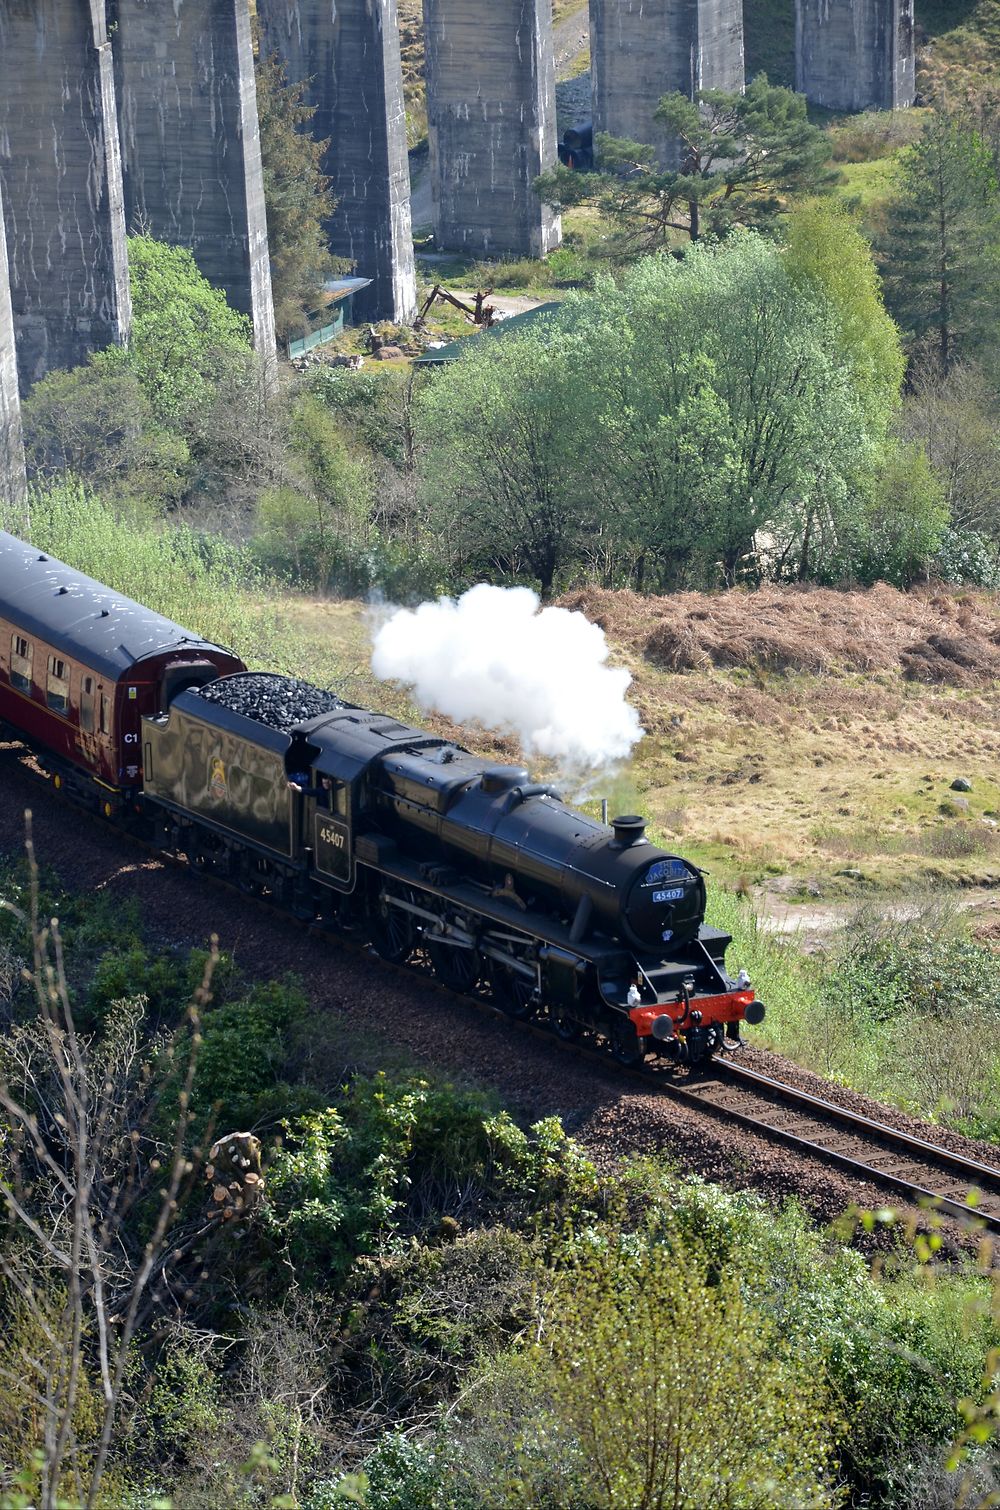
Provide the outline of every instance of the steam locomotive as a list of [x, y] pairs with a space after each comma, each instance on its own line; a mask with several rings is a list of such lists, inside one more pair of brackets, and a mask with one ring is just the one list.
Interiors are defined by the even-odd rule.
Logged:
[[0, 531], [0, 722], [32, 750], [58, 790], [203, 870], [213, 872], [301, 917], [362, 934], [383, 959], [400, 963], [421, 949], [444, 984], [465, 993], [485, 985], [513, 1018], [546, 1017], [559, 1037], [593, 1034], [624, 1064], [654, 1052], [676, 1063], [701, 1063], [722, 1047], [727, 1026], [763, 1020], [763, 1008], [743, 977], [731, 981], [723, 968], [729, 935], [705, 925], [705, 883], [696, 866], [649, 843], [641, 817], [617, 817], [610, 828], [570, 808], [551, 786], [533, 783], [522, 767], [487, 764], [463, 748], [289, 677], [248, 671], [239, 658]]

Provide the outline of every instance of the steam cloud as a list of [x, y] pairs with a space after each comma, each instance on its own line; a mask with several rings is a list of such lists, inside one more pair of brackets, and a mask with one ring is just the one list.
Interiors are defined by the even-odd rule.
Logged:
[[628, 671], [607, 666], [609, 650], [603, 631], [580, 613], [557, 607], [539, 608], [539, 597], [528, 588], [502, 588], [480, 583], [456, 600], [445, 597], [412, 610], [396, 609], [375, 635], [372, 659], [373, 673], [381, 680], [396, 680], [409, 686], [422, 709], [439, 711], [459, 723], [470, 723], [517, 736], [526, 754], [549, 757], [577, 779], [624, 761], [644, 732], [625, 696], [632, 679]]

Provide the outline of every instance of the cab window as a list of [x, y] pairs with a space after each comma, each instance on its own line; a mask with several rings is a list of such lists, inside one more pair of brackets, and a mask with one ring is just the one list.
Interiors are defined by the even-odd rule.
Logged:
[[46, 685], [46, 703], [51, 710], [64, 715], [69, 711], [70, 671], [66, 660], [56, 656], [49, 656]]
[[108, 696], [102, 693], [100, 696], [100, 730], [102, 734], [110, 734], [111, 730], [111, 705]]
[[81, 683], [79, 717], [81, 731], [87, 733], [93, 733], [95, 726], [95, 685], [93, 677], [84, 676]]
[[32, 672], [33, 646], [28, 639], [15, 633], [11, 640], [11, 664], [10, 677], [11, 683], [17, 690], [30, 695], [32, 688]]

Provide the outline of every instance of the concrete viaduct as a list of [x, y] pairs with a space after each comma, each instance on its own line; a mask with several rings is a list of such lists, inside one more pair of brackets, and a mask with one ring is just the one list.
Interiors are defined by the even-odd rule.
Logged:
[[[274, 334], [249, 0], [0, 0], [0, 325], [0, 501], [16, 496], [23, 474], [17, 398], [50, 369], [80, 364], [93, 349], [127, 341], [130, 317], [126, 230], [141, 227], [160, 239], [191, 248], [204, 274], [252, 321], [256, 346], [266, 362], [274, 357]], [[556, 160], [555, 89], [550, 0], [424, 0], [429, 139], [436, 245], [476, 256], [542, 256], [560, 241], [559, 219], [531, 191], [532, 180]], [[314, 131], [330, 144], [325, 165], [338, 199], [329, 244], [373, 281], [357, 311], [364, 318], [410, 321], [416, 308], [397, 0], [254, 0], [262, 46], [277, 52], [316, 108]], [[667, 165], [674, 149], [651, 121], [656, 102], [668, 89], [741, 88], [744, 78], [742, 0], [590, 0], [594, 128], [653, 143]], [[913, 0], [795, 0], [797, 88], [831, 109], [898, 108], [912, 102], [914, 83]]]

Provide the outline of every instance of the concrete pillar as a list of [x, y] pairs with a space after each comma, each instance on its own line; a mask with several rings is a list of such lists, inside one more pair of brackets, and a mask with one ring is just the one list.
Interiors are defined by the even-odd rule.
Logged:
[[678, 166], [676, 140], [653, 118], [661, 96], [678, 91], [693, 99], [700, 89], [742, 90], [745, 84], [742, 0], [589, 0], [590, 8], [593, 113], [594, 131], [654, 146], [661, 166]]
[[426, 73], [431, 176], [434, 199], [435, 240], [439, 247], [480, 255], [543, 256], [560, 243], [560, 220], [530, 188], [535, 176], [555, 165], [557, 155], [554, 65], [550, 0], [424, 0]]
[[102, 0], [0, 0], [0, 187], [4, 197], [11, 301], [21, 389], [25, 390], [52, 368], [79, 365], [91, 351], [126, 339], [130, 307], [113, 71]]
[[307, 83], [305, 98], [317, 109], [311, 127], [317, 140], [330, 141], [322, 167], [332, 182], [337, 207], [328, 228], [331, 251], [354, 262], [358, 276], [372, 279], [371, 287], [354, 297], [355, 312], [361, 319], [411, 323], [416, 313], [416, 288], [410, 208], [410, 190], [398, 20], [395, 0], [256, 0], [263, 44], [283, 58], [289, 80]]
[[[11, 305], [6, 244], [3, 228], [3, 199], [0, 191], [0, 511], [16, 506], [23, 498], [25, 486], [25, 468], [21, 429], [13, 318]], [[7, 527], [13, 529], [17, 521], [8, 516]]]
[[143, 229], [159, 240], [190, 248], [203, 275], [226, 294], [229, 304], [252, 319], [255, 347], [268, 364], [275, 358], [275, 338], [254, 71], [248, 0], [109, 0], [115, 21], [114, 48], [125, 185], [126, 220], [130, 230]]
[[915, 94], [914, 0], [796, 0], [796, 88], [813, 103], [833, 110], [900, 109], [913, 105]]

